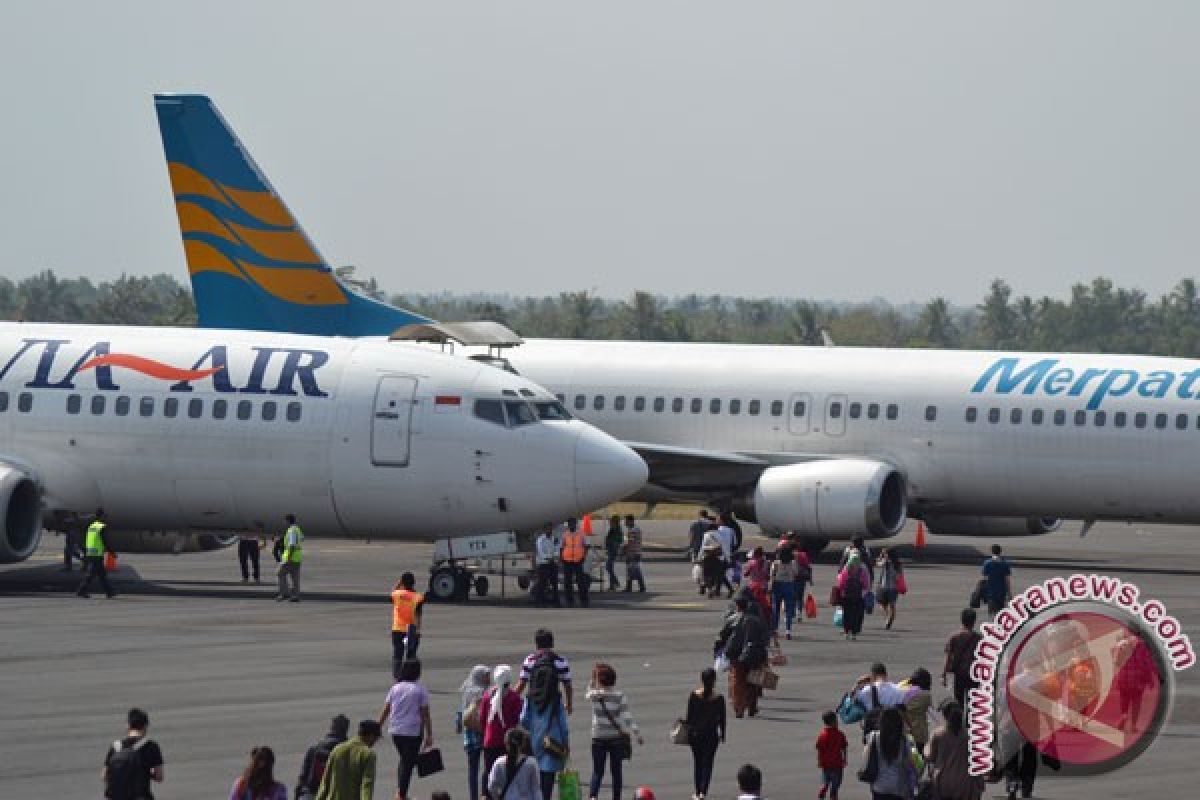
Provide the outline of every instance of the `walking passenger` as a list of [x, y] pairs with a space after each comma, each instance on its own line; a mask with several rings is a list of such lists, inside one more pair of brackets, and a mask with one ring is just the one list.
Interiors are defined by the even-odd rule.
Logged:
[[932, 676], [926, 668], [916, 668], [910, 677], [897, 686], [903, 693], [900, 705], [903, 709], [907, 728], [919, 750], [923, 752], [929, 739], [928, 714], [932, 705]]
[[729, 690], [735, 716], [741, 719], [747, 711], [753, 718], [758, 712], [758, 702], [762, 688], [749, 682], [749, 673], [762, 667], [767, 661], [768, 631], [758, 613], [757, 603], [752, 600], [748, 592], [742, 591], [735, 599], [734, 613], [728, 618], [718, 638], [718, 647], [722, 648], [730, 664]]
[[864, 762], [874, 758], [877, 765], [876, 778], [869, 784], [873, 800], [911, 800], [914, 788], [909, 777], [911, 753], [910, 746], [904, 733], [904, 721], [901, 712], [895, 708], [886, 708], [881, 715], [879, 729], [868, 734], [864, 750]]
[[709, 525], [711, 521], [711, 517], [706, 509], [701, 508], [698, 513], [698, 518], [689, 525], [688, 548], [690, 553], [691, 561], [695, 563], [699, 562], [701, 555], [702, 544], [705, 533], [709, 530]]
[[733, 589], [727, 578], [726, 571], [727, 567], [725, 546], [720, 536], [716, 525], [710, 523], [709, 529], [703, 537], [701, 562], [705, 580], [705, 585], [700, 594], [703, 594], [707, 591], [710, 597], [717, 597], [722, 586], [727, 588], [729, 597], [733, 597]]
[[623, 692], [615, 688], [616, 676], [615, 670], [608, 664], [598, 663], [593, 667], [592, 676], [586, 696], [592, 703], [591, 738], [593, 769], [591, 777], [589, 799], [597, 800], [607, 761], [611, 767], [613, 799], [620, 800], [623, 778], [622, 769], [623, 761], [632, 758], [632, 741], [635, 737], [639, 745], [645, 744], [637, 725], [630, 713], [626, 696]]
[[83, 568], [83, 577], [76, 594], [81, 597], [89, 597], [89, 588], [93, 579], [97, 579], [109, 599], [116, 596], [108, 580], [104, 561], [105, 553], [115, 554], [106, 537], [106, 526], [104, 509], [97, 509], [92, 523], [88, 526], [85, 536], [85, 552]]
[[[491, 670], [485, 665], [476, 665], [460, 688], [460, 725], [464, 740], [464, 749], [467, 758], [468, 792], [469, 800], [478, 800], [480, 793], [480, 770], [483, 746], [483, 720], [482, 713], [485, 695], [491, 682]], [[487, 774], [482, 777], [486, 783]]]
[[235, 782], [229, 800], [287, 800], [288, 793], [285, 785], [275, 780], [273, 773], [275, 758], [273, 750], [267, 746], [257, 746], [250, 751], [250, 759], [242, 774]]
[[851, 555], [856, 553], [859, 557], [860, 563], [865, 566], [870, 574], [872, 585], [874, 580], [874, 560], [869, 548], [865, 543], [864, 536], [858, 535], [852, 538], [851, 542], [843, 552], [839, 565], [839, 569], [845, 567]]
[[764, 550], [761, 546], [755, 546], [743, 570], [743, 579], [747, 587], [763, 612], [762, 617], [773, 630], [775, 626], [772, 601], [769, 591], [771, 567], [767, 562]]
[[983, 594], [987, 604], [989, 614], [993, 617], [1000, 612], [1012, 597], [1012, 568], [1002, 554], [1002, 547], [995, 543], [991, 548], [991, 557], [985, 561], [981, 567], [981, 573], [985, 582]]
[[488, 774], [487, 786], [489, 795], [494, 800], [543, 800], [538, 762], [532, 757], [529, 733], [521, 727], [515, 727], [506, 734], [503, 749], [504, 755], [496, 760]]
[[615, 570], [615, 566], [624, 545], [624, 538], [619, 515], [611, 515], [609, 522], [609, 527], [605, 539], [606, 562], [605, 566], [608, 579], [608, 588], [610, 592], [620, 589], [620, 583]]
[[941, 713], [946, 722], [934, 731], [927, 747], [927, 758], [930, 768], [933, 787], [933, 797], [939, 800], [980, 800], [986, 787], [983, 776], [974, 776], [969, 773], [969, 739], [964, 726], [963, 709], [957, 703], [947, 700], [942, 704]]
[[552, 533], [549, 529], [544, 529], [537, 538], [535, 548], [536, 576], [535, 593], [535, 602], [539, 605], [548, 605], [556, 607], [560, 604], [558, 594], [558, 549]]
[[[484, 776], [491, 776], [494, 762], [505, 752], [507, 734], [518, 726], [524, 702], [520, 694], [512, 689], [512, 670], [506, 665], [498, 665], [492, 672], [492, 688], [484, 695], [480, 709], [481, 720], [484, 722], [483, 739]], [[485, 784], [484, 794], [488, 796], [489, 788]], [[499, 799], [491, 795], [492, 800]]]
[[901, 579], [902, 569], [898, 551], [893, 548], [882, 548], [877, 564], [877, 574], [878, 582], [877, 591], [878, 603], [886, 613], [885, 629], [890, 629], [895, 621], [899, 591], [899, 583]]
[[399, 681], [389, 690], [379, 720], [381, 727], [386, 725], [399, 757], [397, 772], [397, 800], [410, 800], [409, 789], [418, 756], [422, 750], [432, 748], [434, 741], [431, 721], [429, 693], [419, 681], [421, 673], [421, 664], [419, 660], [405, 661], [401, 668]]
[[625, 592], [631, 592], [635, 579], [638, 583], [640, 592], [646, 592], [646, 586], [642, 568], [643, 550], [643, 537], [642, 532], [633, 515], [625, 515], [625, 533], [626, 581]]
[[305, 537], [293, 514], [287, 514], [286, 518], [287, 528], [281, 540], [280, 564], [278, 572], [279, 592], [275, 599], [279, 601], [289, 600], [293, 602], [300, 602], [300, 573], [303, 556], [303, 542]]
[[295, 793], [297, 800], [311, 800], [317, 793], [324, 775], [328, 768], [328, 763], [334, 749], [347, 740], [350, 721], [346, 716], [339, 714], [332, 719], [329, 732], [316, 743], [307, 749], [302, 763], [301, 770], [296, 783]]
[[685, 719], [694, 768], [694, 799], [703, 800], [708, 793], [714, 768], [715, 757], [719, 744], [726, 741], [726, 704], [724, 696], [715, 692], [717, 673], [713, 668], [707, 668], [701, 674], [701, 686], [689, 694]]
[[537, 698], [540, 703], [544, 697], [561, 695], [565, 702], [565, 707], [568, 714], [573, 713], [573, 683], [568, 660], [554, 651], [554, 635], [550, 630], [542, 628], [535, 632], [535, 651], [527, 656], [523, 661], [516, 689], [517, 693], [524, 693], [528, 688], [528, 697]]
[[242, 583], [248, 583], [252, 572], [255, 584], [260, 583], [260, 556], [261, 542], [258, 534], [245, 531], [238, 536], [238, 550], [237, 554], [242, 577]]
[[961, 629], [948, 640], [944, 648], [945, 658], [941, 677], [942, 685], [946, 687], [948, 674], [954, 676], [953, 691], [954, 699], [961, 709], [966, 709], [969, 690], [978, 685], [971, 676], [971, 669], [974, 659], [975, 650], [982, 636], [975, 628], [978, 616], [974, 609], [966, 608], [960, 614]]
[[554, 790], [557, 774], [564, 769], [569, 751], [569, 732], [566, 711], [558, 691], [547, 693], [534, 691], [536, 681], [531, 687], [520, 718], [520, 725], [530, 732], [531, 751], [538, 765], [543, 800], [550, 800]]
[[106, 755], [103, 773], [106, 798], [136, 798], [140, 800], [154, 800], [151, 783], [162, 783], [164, 779], [164, 759], [159, 745], [147, 736], [149, 721], [148, 715], [142, 710], [135, 708], [127, 713], [127, 732], [124, 737], [113, 742]]
[[817, 765], [822, 773], [822, 783], [817, 795], [819, 800], [837, 800], [844, 773], [844, 769], [848, 761], [848, 740], [838, 726], [838, 717], [835, 711], [827, 711], [822, 714], [823, 727], [816, 740], [815, 747], [817, 751]]
[[796, 619], [799, 623], [804, 621], [804, 613], [798, 609], [803, 609], [806, 602], [807, 591], [813, 584], [813, 576], [812, 561], [807, 551], [803, 548], [801, 538], [793, 532], [789, 537], [789, 543], [791, 544], [796, 568], [795, 591], [795, 600], [798, 611]]
[[572, 608], [575, 604], [575, 590], [578, 590], [581, 607], [588, 608], [588, 591], [590, 578], [585, 569], [585, 562], [587, 555], [587, 547], [585, 535], [578, 528], [578, 521], [572, 518], [567, 521], [567, 528], [562, 537], [560, 554], [563, 571], [563, 584], [567, 605]]
[[391, 636], [394, 666], [407, 660], [416, 658], [420, 639], [421, 622], [425, 600], [424, 595], [415, 590], [415, 576], [410, 572], [404, 572], [390, 596], [393, 607], [393, 620]]
[[863, 565], [857, 551], [852, 551], [848, 557], [846, 564], [839, 573], [836, 580], [840, 592], [843, 614], [843, 629], [845, 638], [855, 640], [861, 631], [865, 613], [865, 597], [871, 585], [870, 573]]
[[375, 720], [364, 720], [359, 723], [356, 737], [340, 744], [331, 752], [326, 770], [316, 796], [316, 800], [371, 800], [375, 784], [377, 758], [373, 748], [382, 735], [381, 725]]
[[784, 620], [787, 639], [791, 640], [793, 623], [796, 613], [796, 597], [797, 567], [790, 543], [779, 549], [770, 569], [770, 578], [772, 613], [775, 635], [778, 636], [780, 620]]

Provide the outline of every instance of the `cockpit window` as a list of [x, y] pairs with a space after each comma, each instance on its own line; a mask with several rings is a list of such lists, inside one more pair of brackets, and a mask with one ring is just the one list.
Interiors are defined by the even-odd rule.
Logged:
[[551, 401], [536, 401], [534, 405], [538, 413], [538, 417], [542, 420], [570, 420], [571, 416], [564, 406], [560, 403]]
[[504, 403], [496, 399], [477, 399], [474, 403], [474, 413], [476, 417], [503, 426], [507, 425], [504, 412]]
[[531, 398], [535, 397], [535, 393], [529, 389], [523, 388], [518, 391], [523, 396]]
[[537, 421], [535, 414], [528, 404], [520, 401], [515, 401], [509, 400], [504, 403], [508, 416], [509, 424], [514, 427], [520, 426], [533, 423]]

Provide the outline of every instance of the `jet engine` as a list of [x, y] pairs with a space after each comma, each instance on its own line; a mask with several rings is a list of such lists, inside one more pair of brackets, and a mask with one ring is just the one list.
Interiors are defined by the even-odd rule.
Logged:
[[974, 537], [1006, 537], [1040, 535], [1056, 531], [1061, 525], [1062, 519], [1043, 517], [1013, 517], [958, 515], [941, 515], [925, 514], [924, 520], [930, 532], [937, 535], [956, 535]]
[[0, 508], [3, 527], [0, 531], [0, 563], [14, 563], [24, 561], [30, 557], [38, 546], [42, 532], [42, 514], [40, 490], [36, 482], [26, 473], [11, 466], [0, 465]]
[[754, 511], [757, 522], [764, 532], [775, 534], [790, 531], [816, 538], [847, 539], [855, 535], [877, 538], [893, 536], [903, 528], [906, 520], [906, 480], [894, 467], [879, 461], [863, 459], [831, 459], [767, 468], [759, 478], [754, 494]]

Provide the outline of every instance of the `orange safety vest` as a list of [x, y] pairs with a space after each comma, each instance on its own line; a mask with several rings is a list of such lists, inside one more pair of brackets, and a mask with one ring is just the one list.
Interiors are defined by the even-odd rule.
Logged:
[[404, 589], [392, 591], [391, 596], [393, 604], [393, 631], [405, 632], [410, 625], [416, 624], [416, 609], [423, 600], [423, 596], [421, 593]]
[[585, 558], [586, 548], [584, 534], [578, 531], [573, 533], [569, 531], [563, 534], [561, 557], [564, 562], [569, 563], [582, 563]]

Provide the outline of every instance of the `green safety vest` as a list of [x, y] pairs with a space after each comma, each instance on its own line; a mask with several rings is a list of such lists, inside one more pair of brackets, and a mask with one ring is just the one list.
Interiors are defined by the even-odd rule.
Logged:
[[106, 525], [103, 521], [97, 520], [90, 524], [86, 532], [85, 547], [85, 555], [88, 557], [102, 557], [104, 554], [104, 546], [102, 533]]
[[[283, 563], [289, 563], [300, 564], [302, 561], [302, 543], [304, 539], [303, 533], [298, 525], [291, 525], [285, 533], [284, 537]], [[289, 544], [289, 540], [294, 533], [295, 539], [294, 544]]]

